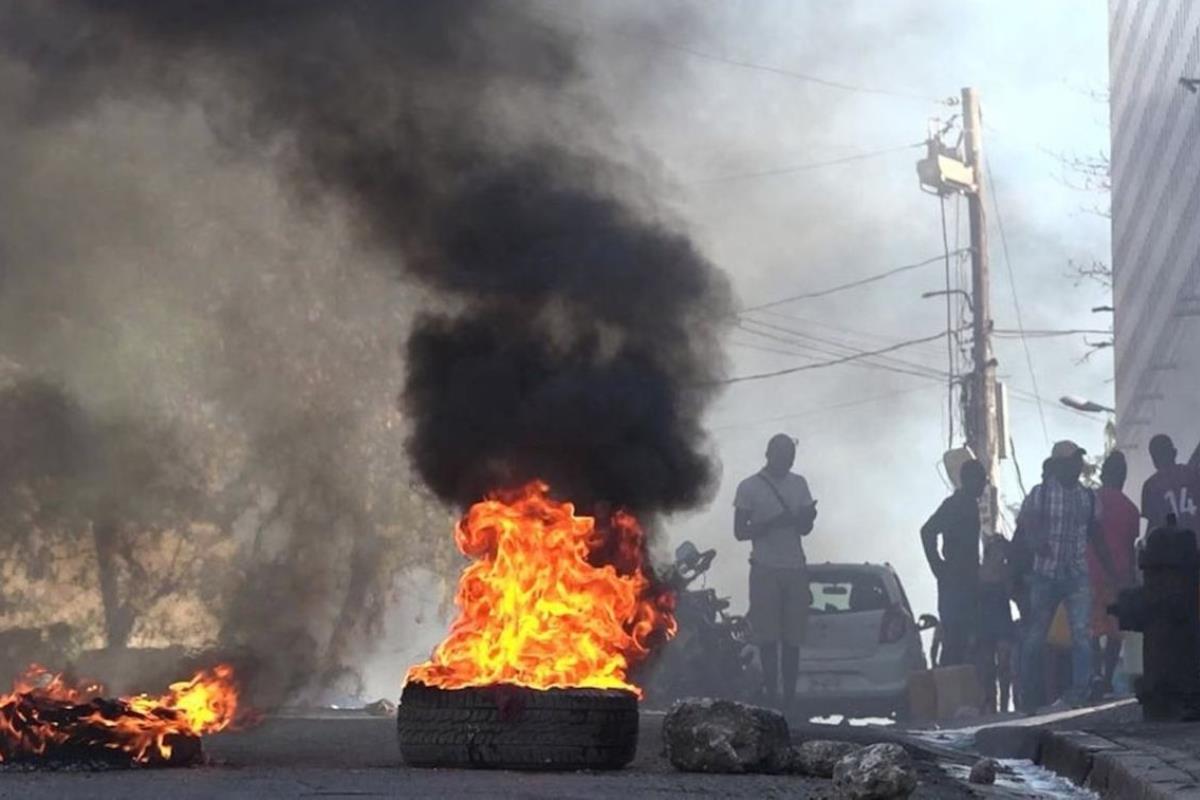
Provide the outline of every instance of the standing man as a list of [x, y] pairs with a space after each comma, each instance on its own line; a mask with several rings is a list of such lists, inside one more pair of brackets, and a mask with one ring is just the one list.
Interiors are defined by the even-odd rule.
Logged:
[[780, 665], [783, 677], [782, 710], [789, 711], [795, 696], [800, 646], [804, 633], [810, 602], [805, 558], [801, 538], [811, 532], [817, 512], [805, 478], [791, 471], [796, 455], [796, 441], [784, 434], [777, 434], [769, 440], [763, 469], [742, 481], [736, 490], [734, 532], [738, 541], [751, 541], [749, 592], [750, 602], [749, 619], [754, 638], [760, 649], [767, 704], [777, 705]]
[[[1042, 692], [1027, 697], [1024, 693], [1025, 682], [1021, 675], [1024, 648], [1031, 617], [1030, 604], [1030, 585], [1036, 548], [1035, 536], [1029, 529], [1031, 524], [1041, 524], [1039, 509], [1035, 509], [1035, 514], [1019, 515], [1014, 532], [1009, 555], [1009, 569], [1012, 582], [1012, 599], [1018, 610], [1019, 617], [1016, 623], [1014, 636], [1017, 652], [1012, 665], [1016, 673], [1013, 680], [1014, 704], [1018, 711], [1031, 711], [1037, 708]], [[1032, 491], [1039, 491], [1038, 487], [1056, 479], [1055, 474], [1056, 460], [1047, 457], [1042, 464], [1040, 483]], [[1039, 675], [1033, 682], [1040, 687], [1045, 684], [1039, 667]]]
[[[979, 500], [987, 486], [987, 475], [983, 466], [978, 460], [969, 460], [960, 467], [959, 488], [939, 506], [920, 531], [925, 554], [938, 585], [938, 605], [943, 642], [939, 666], [968, 664], [969, 649], [978, 621], [980, 515]], [[937, 540], [940, 535], [943, 542], [939, 553]]]
[[1179, 528], [1200, 532], [1197, 504], [1200, 500], [1200, 445], [1193, 454], [1187, 465], [1177, 464], [1177, 451], [1170, 437], [1164, 434], [1159, 434], [1152, 437], [1149, 443], [1149, 451], [1156, 471], [1142, 486], [1141, 513], [1148, 521], [1148, 532], [1166, 526], [1168, 514], [1174, 514]]
[[1094, 669], [1100, 671], [1105, 695], [1113, 692], [1113, 678], [1122, 647], [1122, 637], [1117, 620], [1107, 613], [1107, 606], [1116, 602], [1119, 591], [1135, 585], [1135, 543], [1139, 534], [1139, 510], [1123, 492], [1127, 471], [1126, 459], [1121, 451], [1113, 451], [1104, 462], [1101, 472], [1101, 488], [1098, 493], [1101, 518], [1101, 537], [1105, 543], [1115, 571], [1115, 581], [1109, 581], [1093, 544], [1088, 548], [1088, 568], [1093, 599], [1092, 624]]
[[1115, 581], [1113, 566], [1103, 539], [1098, 535], [1101, 508], [1093, 492], [1080, 483], [1084, 451], [1073, 442], [1061, 440], [1052, 447], [1053, 477], [1033, 489], [1021, 507], [1018, 523], [1029, 531], [1035, 549], [1030, 582], [1030, 621], [1026, 628], [1020, 669], [1024, 702], [1039, 695], [1036, 683], [1042, 679], [1046, 638], [1060, 602], [1065, 604], [1069, 623], [1072, 660], [1072, 686], [1059, 703], [1081, 705], [1086, 701], [1091, 673], [1091, 643], [1090, 638], [1091, 596], [1086, 555], [1089, 541], [1094, 542], [1097, 557], [1108, 578]]

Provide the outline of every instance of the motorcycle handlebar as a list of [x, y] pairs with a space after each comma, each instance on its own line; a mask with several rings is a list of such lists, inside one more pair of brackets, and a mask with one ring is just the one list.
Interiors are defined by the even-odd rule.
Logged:
[[715, 549], [709, 549], [689, 559], [678, 561], [675, 566], [675, 572], [681, 580], [682, 585], [677, 588], [684, 588], [710, 568], [717, 553]]

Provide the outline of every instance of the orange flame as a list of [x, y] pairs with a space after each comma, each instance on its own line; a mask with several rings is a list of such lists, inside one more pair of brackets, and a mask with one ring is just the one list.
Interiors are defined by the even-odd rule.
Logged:
[[569, 687], [627, 690], [642, 695], [628, 678], [628, 670], [646, 657], [653, 645], [674, 634], [673, 597], [665, 588], [654, 585], [646, 573], [645, 535], [633, 515], [618, 510], [602, 528], [593, 517], [575, 516], [573, 504], [549, 499], [547, 484], [536, 481], [518, 490], [499, 493], [472, 506], [456, 527], [455, 540], [462, 553], [476, 560], [461, 575], [455, 601], [460, 612], [445, 640], [435, 649], [430, 661], [410, 668], [407, 680], [448, 689], [497, 684], [513, 684], [538, 689]]
[[197, 673], [191, 680], [172, 684], [166, 694], [158, 697], [143, 695], [107, 700], [98, 696], [104, 689], [96, 683], [72, 686], [40, 665], [32, 665], [14, 684], [12, 693], [0, 695], [0, 762], [50, 756], [58, 753], [119, 752], [136, 764], [169, 763], [179, 739], [193, 738], [227, 729], [238, 713], [238, 693], [232, 666], [222, 664]]

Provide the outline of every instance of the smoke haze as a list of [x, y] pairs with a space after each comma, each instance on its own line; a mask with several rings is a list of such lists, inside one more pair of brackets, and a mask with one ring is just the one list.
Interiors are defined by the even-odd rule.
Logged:
[[[1047, 150], [1093, 151], [1107, 146], [1105, 109], [1082, 94], [1107, 80], [1103, 7], [1015, 2], [1001, 11], [935, 2], [805, 4], [782, 0], [721, 4], [614, 0], [609, 3], [3, 3], [0, 19], [0, 162], [8, 182], [0, 198], [0, 353], [20, 366], [9, 375], [46, 375], [102, 429], [131, 418], [182, 443], [172, 482], [198, 481], [209, 510], [188, 540], [209, 543], [220, 561], [282, 561], [267, 584], [307, 638], [301, 682], [357, 660], [370, 626], [357, 625], [349, 643], [332, 643], [333, 623], [394, 599], [394, 588], [435, 594], [438, 581], [389, 580], [418, 564], [446, 577], [457, 571], [443, 500], [471, 499], [482, 484], [539, 470], [645, 507], [682, 510], [712, 487], [714, 450], [725, 468], [711, 510], [671, 519], [671, 535], [720, 550], [713, 585], [745, 609], [745, 552], [730, 536], [732, 487], [760, 465], [766, 438], [781, 429], [801, 438], [797, 465], [821, 501], [822, 516], [808, 544], [811, 560], [887, 560], [897, 566], [918, 612], [935, 607], [915, 531], [946, 490], [934, 466], [946, 441], [944, 383], [865, 364], [734, 386], [709, 409], [710, 446], [694, 435], [707, 395], [653, 391], [721, 372], [708, 354], [724, 299], [719, 279], [701, 268], [658, 315], [666, 281], [681, 278], [672, 261], [645, 291], [627, 275], [594, 280], [613, 265], [654, 278], [617, 255], [701, 252], [728, 269], [748, 305], [832, 285], [941, 253], [936, 202], [916, 192], [912, 150], [832, 167], [733, 179], [920, 141], [929, 116], [954, 114], [937, 101], [972, 83], [983, 91], [990, 159], [1029, 328], [1095, 327], [1087, 309], [1109, 298], [1080, 298], [1063, 270], [1066, 259], [1108, 258], [1107, 223], [1078, 213], [1089, 201], [1066, 189]], [[733, 375], [827, 359], [834, 340], [867, 349], [942, 330], [944, 306], [918, 296], [943, 284], [939, 264], [854, 292], [780, 309], [770, 323], [789, 329], [734, 330], [725, 343]], [[197, 629], [252, 641], [257, 622], [225, 615], [229, 597], [253, 612], [256, 584], [227, 569], [210, 597], [154, 604], [157, 636], [174, 641]], [[1033, 352], [1044, 398], [1072, 392], [1103, 401], [1111, 391], [1103, 355], [1080, 367], [1078, 339], [1037, 342]], [[544, 250], [514, 249], [503, 270], [473, 254], [506, 245], [527, 204], [554, 188]], [[648, 426], [672, 459], [566, 458], [544, 446], [553, 436], [586, 456], [622, 434], [639, 441]], [[1032, 397], [1013, 397], [1012, 427], [1026, 481], [1039, 470], [1045, 442]], [[848, 92], [727, 62], [744, 61], [911, 94], [907, 97]], [[1047, 405], [1049, 438], [1069, 437], [1097, 449], [1098, 426]], [[1032, 391], [1018, 340], [997, 340], [1001, 374], [1012, 390]], [[1016, 326], [1000, 252], [995, 252], [997, 329]], [[521, 410], [579, 408], [555, 430], [512, 410], [518, 397], [537, 398]], [[934, 343], [899, 353], [910, 363], [945, 368], [945, 350]], [[586, 233], [634, 218], [646, 236], [598, 239]], [[476, 212], [489, 196], [514, 205], [494, 228]], [[346, 595], [351, 562], [375, 577], [366, 595]], [[398, 348], [410, 327], [418, 332], [406, 354], [420, 381], [406, 386]], [[651, 382], [638, 397], [614, 387], [644, 367]], [[581, 378], [566, 385], [545, 380], [547, 359]], [[373, 532], [356, 551], [351, 521], [365, 516]], [[465, 392], [489, 400], [463, 409], [438, 405]], [[695, 246], [673, 237], [676, 217], [691, 223]], [[493, 367], [511, 357], [529, 371], [518, 378]], [[520, 446], [497, 459], [504, 436], [521, 431]], [[951, 245], [966, 227], [950, 206]], [[405, 640], [408, 621], [389, 620], [390, 636]], [[466, 446], [478, 448], [466, 470], [457, 470]], [[1020, 496], [1007, 464], [1004, 491]], [[567, 250], [562, 276], [547, 268]], [[249, 18], [270, 34], [248, 36]]]
[[[14, 391], [45, 373], [91, 428], [118, 418], [171, 426], [174, 445], [157, 449], [164, 464], [186, 452], [190, 468], [171, 470], [190, 500], [158, 527], [202, 521], [230, 532], [239, 547], [229, 567], [197, 578], [198, 605], [211, 614], [217, 643], [257, 654], [276, 703], [313, 682], [328, 687], [343, 678], [356, 649], [379, 625], [393, 574], [409, 565], [447, 565], [448, 533], [432, 499], [409, 487], [414, 479], [452, 508], [471, 502], [493, 487], [540, 478], [586, 507], [602, 500], [649, 514], [692, 508], [710, 494], [717, 474], [699, 420], [721, 374], [719, 340], [732, 306], [724, 278], [657, 205], [635, 170], [598, 152], [606, 112], [574, 88], [583, 75], [572, 38], [513, 3], [145, 2], [5, 3], [0, 14], [15, 182], [4, 201], [14, 220], [4, 239], [5, 354], [20, 365]], [[100, 574], [130, 583], [141, 564], [122, 541], [122, 525], [138, 523], [121, 506], [80, 501]], [[400, 370], [394, 351], [408, 328], [401, 422], [388, 406]], [[85, 448], [64, 428], [49, 436], [70, 452]], [[106, 497], [145, 493], [131, 482], [104, 492]], [[407, 462], [396, 447], [400, 425], [407, 429]], [[105, 608], [108, 642], [124, 645], [113, 626]], [[126, 426], [121, 441], [138, 440], [140, 428]]]

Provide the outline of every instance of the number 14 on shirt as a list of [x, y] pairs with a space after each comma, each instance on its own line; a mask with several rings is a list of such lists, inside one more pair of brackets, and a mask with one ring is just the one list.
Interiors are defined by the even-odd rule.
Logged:
[[1176, 491], [1168, 491], [1164, 493], [1164, 497], [1177, 519], [1186, 516], [1196, 517], [1197, 513], [1197, 508], [1192, 498], [1189, 496], [1187, 487], [1182, 487]]

